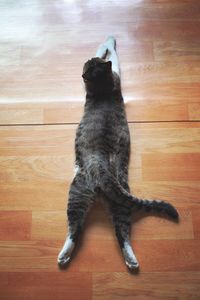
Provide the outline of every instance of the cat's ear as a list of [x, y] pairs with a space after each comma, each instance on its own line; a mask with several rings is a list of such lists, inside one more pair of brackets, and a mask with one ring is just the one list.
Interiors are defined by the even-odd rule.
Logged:
[[90, 80], [89, 72], [87, 70], [86, 72], [82, 74], [82, 78], [85, 80]]
[[112, 63], [109, 59], [106, 63], [107, 68], [111, 70], [112, 66]]
[[107, 61], [103, 63], [104, 66], [107, 71], [111, 71], [112, 67], [112, 62], [111, 61]]

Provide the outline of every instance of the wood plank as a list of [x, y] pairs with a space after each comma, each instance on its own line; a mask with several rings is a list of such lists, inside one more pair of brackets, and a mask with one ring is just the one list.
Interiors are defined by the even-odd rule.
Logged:
[[[126, 106], [127, 118], [129, 122], [144, 121], [172, 121], [177, 120], [184, 121], [189, 119], [188, 112], [188, 102], [183, 100], [162, 102], [159, 100], [132, 99], [128, 97], [125, 97], [125, 101], [127, 101]], [[55, 103], [54, 106], [51, 103], [52, 108], [44, 108], [44, 124], [55, 123], [78, 123], [82, 117], [84, 102], [79, 102], [71, 103], [64, 102], [66, 103]]]
[[149, 121], [147, 122], [154, 121], [158, 122], [161, 121], [172, 121], [177, 120], [181, 121], [188, 120], [188, 108], [187, 101], [174, 101], [176, 100], [170, 101], [150, 100], [146, 100], [144, 99], [142, 100], [138, 100], [127, 102], [126, 105], [127, 118], [129, 122], [144, 122]]
[[131, 189], [133, 193], [139, 197], [143, 198], [156, 199], [164, 199], [174, 204], [177, 208], [182, 207], [189, 208], [192, 204], [197, 205], [199, 204], [199, 200], [197, 196], [200, 192], [200, 188], [199, 181], [170, 181], [141, 181], [135, 178], [134, 182], [130, 182]]
[[[43, 178], [43, 184], [41, 184], [42, 180], [39, 182], [36, 177], [34, 181], [29, 180], [24, 182], [20, 181], [8, 181], [6, 185], [4, 182], [0, 184], [0, 193], [1, 197], [0, 206], [1, 211], [12, 210], [45, 210], [63, 210], [66, 205], [67, 191], [69, 190], [70, 178], [66, 178], [66, 180], [53, 181]], [[28, 174], [26, 173], [27, 177], [26, 178], [27, 180]], [[52, 171], [55, 172], [55, 170]]]
[[200, 102], [195, 102], [197, 103], [190, 103], [189, 106], [189, 114], [190, 120], [199, 120], [200, 114]]
[[200, 171], [199, 173], [200, 165], [200, 154], [196, 153], [181, 153], [177, 154], [171, 153], [170, 154], [166, 153], [158, 153], [154, 154], [142, 154], [142, 176], [144, 180], [153, 181], [163, 180], [166, 181], [174, 181], [172, 180], [179, 181], [187, 181], [189, 177], [191, 181], [200, 181]]
[[13, 102], [13, 105], [3, 104], [5, 105], [0, 104], [0, 123], [1, 125], [6, 124], [10, 125], [11, 124], [39, 124], [43, 123], [43, 112], [41, 108], [35, 108], [33, 104], [32, 108], [29, 104], [29, 109], [27, 108], [23, 109], [23, 105], [18, 105], [17, 108], [19, 109], [15, 109], [16, 106]]
[[[191, 271], [200, 272], [200, 254], [199, 250], [200, 244], [200, 240], [134, 240], [132, 243], [136, 255], [140, 264], [141, 273], [146, 272], [189, 272]], [[58, 269], [57, 262], [57, 256], [63, 244], [63, 240], [61, 241], [38, 241], [33, 245], [28, 242], [25, 244], [13, 242], [14, 245], [4, 243], [3, 250], [3, 256], [1, 256], [0, 271], [5, 272], [24, 272], [22, 271], [31, 272], [41, 271], [44, 272], [53, 272]], [[83, 237], [77, 252], [66, 271], [71, 272], [127, 272], [127, 268], [125, 264], [117, 241], [107, 240], [100, 241], [99, 239], [93, 240], [89, 239], [85, 241]], [[5, 250], [9, 247], [9, 251]]]
[[32, 215], [30, 211], [0, 211], [0, 240], [6, 241], [13, 240], [29, 240], [31, 235], [31, 227]]
[[131, 235], [133, 240], [154, 240], [152, 239], [159, 240], [165, 239], [176, 240], [181, 240], [181, 239], [185, 240], [194, 238], [192, 219], [192, 215], [190, 210], [182, 209], [179, 208], [180, 221], [178, 224], [174, 224], [174, 223], [162, 218], [149, 216], [143, 217], [139, 214], [133, 215], [133, 220], [132, 233]]
[[16, 156], [16, 152], [18, 157], [25, 156], [52, 156], [65, 155], [70, 148], [71, 155], [74, 155], [74, 151], [71, 151], [73, 148], [75, 136], [76, 125], [62, 125], [58, 127], [53, 125], [49, 127], [47, 126], [29, 126], [31, 127], [22, 126], [8, 127], [10, 126], [1, 127], [0, 134], [0, 155], [1, 157], [5, 156], [9, 157]]
[[200, 53], [200, 44], [198, 40], [194, 41], [192, 41], [188, 44], [183, 41], [154, 41], [154, 57], [155, 61], [161, 61], [186, 62], [193, 62], [198, 61]]
[[190, 299], [197, 300], [199, 296], [200, 288], [200, 272], [191, 272], [185, 273], [177, 272], [173, 272], [166, 273], [160, 272], [158, 273], [145, 273], [137, 275], [132, 278], [129, 274], [123, 273], [97, 273], [93, 274], [93, 300], [98, 300], [102, 299], [107, 300], [117, 299], [120, 300], [124, 298], [124, 295], [126, 295], [126, 299], [134, 299], [141, 300], [150, 299], [154, 300], [155, 299], [159, 300], [162, 299], [169, 300], [175, 299], [179, 300], [186, 299]]
[[[153, 216], [137, 213], [133, 214], [131, 236], [132, 240], [160, 240], [169, 239], [173, 240], [182, 239], [193, 239], [194, 237], [191, 210], [179, 209], [180, 219], [180, 224], [175, 224], [165, 219]], [[96, 240], [98, 236], [98, 240], [114, 240], [116, 239], [114, 230], [110, 220], [110, 217], [106, 211], [98, 205], [96, 205], [92, 210], [89, 215], [87, 220], [84, 232], [84, 239], [91, 239]]]
[[[0, 42], [0, 125], [10, 125], [0, 129], [0, 216], [10, 215], [7, 219], [0, 219], [0, 262], [0, 298], [12, 300], [35, 299], [125, 299], [199, 299], [200, 289], [199, 201], [200, 185], [197, 168], [200, 142], [200, 124], [188, 121], [200, 121], [200, 65], [199, 61], [200, 47], [199, 38], [200, 4], [198, 0], [102, 1], [31, 1], [20, 1], [20, 5], [12, 1], [4, 1], [0, 6], [0, 23], [1, 27]], [[140, 197], [168, 200], [178, 208], [181, 216], [179, 224], [151, 216], [146, 218], [139, 214], [133, 219], [132, 242], [141, 267], [138, 277], [128, 273], [111, 225], [104, 210], [98, 204], [89, 216], [85, 230], [74, 258], [66, 271], [59, 271], [56, 260], [64, 240], [66, 232], [65, 208], [68, 189], [73, 176], [74, 140], [76, 126], [82, 115], [84, 100], [84, 88], [81, 77], [83, 63], [94, 54], [98, 45], [106, 39], [106, 31], [116, 36], [122, 75], [122, 86], [129, 122], [140, 122], [130, 125], [132, 143], [129, 181], [132, 192]], [[147, 178], [142, 177], [150, 165], [151, 171]], [[153, 171], [154, 163], [164, 162]], [[29, 123], [35, 126], [21, 126]], [[185, 177], [180, 173], [185, 170]]]
[[[182, 239], [194, 239], [191, 211], [184, 209], [179, 209], [180, 217], [180, 224], [175, 224], [165, 219], [153, 216], [144, 215], [142, 216], [140, 212], [133, 215], [132, 236], [133, 240], [156, 240], [169, 239], [173, 240]], [[32, 240], [59, 240], [64, 239], [67, 231], [66, 225], [67, 215], [66, 217], [65, 206], [62, 211], [33, 211], [32, 222]], [[115, 234], [111, 224], [109, 215], [100, 205], [94, 205], [87, 219], [87, 220], [84, 232], [84, 239], [88, 240], [88, 239], [99, 240], [115, 240]]]
[[[199, 271], [200, 267], [199, 241], [178, 241], [180, 240], [174, 241], [169, 240], [167, 241], [141, 241], [138, 240], [133, 242], [133, 248], [139, 261], [141, 269], [141, 272], [159, 272], [163, 271], [167, 272], [194, 271]], [[80, 271], [105, 272], [113, 272], [126, 271], [126, 267], [120, 252], [118, 244], [110, 241], [102, 241], [104, 242], [89, 240], [83, 249], [82, 247], [82, 252], [77, 255], [76, 263], [79, 264]], [[88, 253], [85, 258], [86, 253], [86, 248], [87, 246]]]
[[[186, 205], [187, 207], [193, 203], [198, 203], [199, 201], [194, 195], [200, 191], [199, 186], [198, 171], [195, 166], [198, 164], [199, 146], [199, 123], [195, 122], [189, 123], [180, 122], [182, 123], [162, 123], [134, 124], [134, 127], [130, 126], [132, 141], [132, 152], [130, 164], [130, 175], [129, 180], [132, 191], [140, 197], [160, 199], [168, 200], [176, 206]], [[142, 160], [145, 155], [154, 155], [155, 160], [152, 163], [152, 168], [157, 164], [156, 172], [153, 168], [151, 173], [148, 177], [144, 178], [145, 173], [148, 169], [149, 163], [148, 159]], [[182, 157], [188, 158], [187, 157], [191, 152], [193, 158], [197, 157], [197, 163], [192, 162], [191, 165], [187, 162], [183, 161], [183, 165], [178, 164], [179, 158]], [[185, 179], [181, 173], [180, 168], [183, 168], [187, 166], [185, 177]], [[156, 160], [160, 157], [165, 157], [166, 161], [161, 163]], [[195, 170], [195, 177], [191, 178], [192, 168], [192, 163]], [[177, 161], [173, 161], [169, 158], [176, 154]], [[153, 181], [153, 176], [157, 177], [155, 181]], [[156, 176], [159, 172], [160, 176]], [[161, 192], [161, 186], [162, 188], [162, 195]]]
[[[43, 102], [31, 103], [10, 103], [8, 107], [6, 104], [0, 104], [0, 125], [35, 124], [42, 124], [79, 123], [83, 114], [84, 100], [84, 94], [83, 96], [83, 101], [72, 102], [57, 102], [47, 103]], [[158, 99], [150, 100], [152, 99], [146, 99], [145, 95], [141, 95], [141, 99], [128, 96], [125, 96], [127, 116], [128, 122], [163, 121], [186, 121], [190, 119], [199, 120], [200, 116], [198, 112], [193, 112], [198, 105], [198, 102], [191, 103], [191, 101], [186, 99], [162, 101]]]
[[158, 20], [147, 20], [144, 22], [138, 23], [140, 24], [136, 27], [134, 23], [131, 23], [130, 26], [131, 38], [135, 37], [139, 39], [153, 40], [157, 40], [161, 41], [166, 40], [183, 41], [181, 40], [193, 41], [195, 36], [199, 34], [198, 21], [199, 23], [199, 15], [197, 20], [188, 20], [187, 24], [184, 20], [167, 20], [169, 19], [162, 20], [156, 19]]
[[129, 78], [129, 83], [131, 78], [135, 84], [143, 82], [144, 86], [148, 83], [160, 84], [161, 83], [199, 83], [200, 72], [200, 62], [195, 62], [194, 66], [187, 62], [183, 62], [179, 64], [172, 62], [165, 62], [161, 62], [143, 63], [131, 64], [131, 68], [124, 69], [124, 76], [125, 80]]
[[43, 212], [37, 211], [33, 211], [32, 222], [32, 234], [31, 238], [34, 240], [46, 240], [65, 239], [66, 233], [66, 209], [64, 206], [62, 211], [47, 211]]
[[193, 226], [194, 234], [194, 238], [199, 240], [200, 238], [200, 219], [199, 217], [200, 213], [200, 209], [198, 205], [194, 206], [191, 207], [192, 214]]
[[[33, 151], [39, 155], [31, 155], [31, 144], [29, 147], [25, 147], [22, 142], [21, 150], [19, 144], [18, 145], [19, 150], [16, 157], [11, 155], [0, 157], [1, 170], [0, 173], [2, 183], [6, 181], [15, 182], [26, 181], [45, 182], [53, 182], [64, 182], [68, 177], [68, 180], [72, 179], [73, 175], [74, 155], [75, 154], [61, 155], [58, 153], [57, 157], [55, 153], [58, 147], [56, 144], [52, 146], [52, 154], [50, 154], [51, 148], [48, 144], [44, 151], [44, 153], [40, 156], [39, 152], [42, 147], [42, 143], [38, 144]], [[17, 173], [16, 171], [20, 169], [20, 166], [23, 166], [23, 170], [22, 170]], [[59, 173], [55, 173], [55, 169], [59, 168]], [[15, 149], [10, 147], [10, 154]], [[20, 156], [20, 152], [21, 152], [27, 156]], [[59, 152], [63, 151], [60, 148]], [[72, 145], [71, 145], [73, 150], [73, 143]], [[57, 142], [54, 140], [55, 144]], [[63, 140], [64, 144], [66, 142]], [[67, 154], [67, 147], [66, 152]]]
[[[0, 208], [3, 210], [56, 210], [63, 210], [66, 206], [66, 199], [69, 186], [73, 177], [74, 143], [76, 125], [63, 125], [55, 126], [48, 126], [31, 126], [1, 127], [0, 134], [0, 152], [1, 178], [0, 182], [1, 194]], [[192, 204], [197, 204], [199, 200], [200, 187], [198, 178], [191, 178], [192, 164], [198, 177], [197, 162], [185, 163], [179, 167], [178, 162], [178, 157], [187, 157], [188, 153], [191, 153], [192, 157], [198, 157], [199, 149], [200, 124], [196, 122], [189, 123], [129, 124], [132, 142], [129, 180], [131, 189], [137, 196], [149, 198], [164, 199], [172, 202], [175, 206], [182, 207], [186, 209]], [[163, 164], [159, 164], [152, 176], [156, 176], [157, 172], [163, 173], [156, 180], [152, 181], [153, 177], [144, 179], [141, 173], [148, 168], [148, 161], [142, 164], [142, 155], [154, 155], [155, 160], [152, 161], [152, 167], [157, 160], [157, 157], [163, 156], [170, 159]], [[168, 166], [175, 171], [166, 178], [164, 176], [164, 172]], [[180, 180], [181, 173], [179, 168], [186, 168], [185, 180]], [[175, 152], [176, 154], [172, 162], [170, 158]], [[175, 176], [177, 180], [172, 180]]]
[[2, 299], [7, 300], [13, 299], [13, 295], [15, 300], [23, 300], [27, 299], [34, 300], [42, 300], [47, 299], [52, 300], [56, 298], [60, 300], [68, 299], [72, 299], [76, 300], [80, 299], [87, 300], [92, 299], [91, 290], [91, 274], [85, 272], [84, 279], [80, 273], [57, 272], [53, 273], [43, 273], [39, 272], [35, 273], [26, 273], [28, 272], [18, 273], [15, 272], [11, 273], [7, 273], [3, 272], [5, 273], [0, 273], [0, 285], [1, 295]]
[[[16, 260], [22, 259], [25, 258], [30, 258], [28, 259], [35, 257], [39, 258], [42, 257], [50, 257], [54, 259], [54, 264], [56, 261], [60, 244], [60, 241], [53, 240], [49, 241], [48, 240], [44, 240], [32, 241], [34, 240], [24, 241], [20, 240], [18, 241], [0, 241], [0, 258], [2, 259], [3, 257], [7, 259], [7, 261], [12, 257], [16, 258]], [[25, 267], [22, 263], [22, 269]], [[2, 263], [1, 265], [1, 269], [3, 267]]]
[[[42, 272], [56, 272], [61, 271], [58, 266], [57, 261], [57, 256], [61, 249], [63, 241], [52, 240], [50, 241], [45, 240], [37, 241], [29, 240], [31, 241], [0, 241], [0, 272], [30, 272], [30, 273], [39, 271]], [[79, 264], [69, 264], [66, 272], [79, 272]]]
[[[146, 101], [155, 101], [155, 107], [150, 104], [150, 113], [143, 104], [134, 115], [137, 120], [165, 120], [186, 119], [188, 113], [180, 101], [199, 101], [199, 43], [196, 37], [199, 33], [199, 3], [195, 0], [182, 2], [178, 1], [159, 3], [153, 0], [147, 3], [130, 3], [126, 1], [113, 3], [105, 2], [95, 4], [79, 3], [81, 10], [81, 27], [78, 21], [80, 17], [80, 9], [72, 3], [60, 3], [56, 10], [52, 3], [45, 2], [41, 4], [30, 1], [28, 7], [22, 3], [20, 8], [13, 5], [8, 6], [1, 5], [1, 28], [4, 33], [0, 38], [1, 63], [0, 124], [30, 124], [50, 122], [77, 122], [80, 118], [82, 107], [76, 108], [72, 105], [78, 101], [84, 101], [84, 90], [81, 77], [83, 63], [90, 57], [94, 55], [97, 47], [105, 38], [105, 29], [117, 37], [119, 55], [121, 64], [123, 93], [126, 100]], [[68, 108], [55, 110], [51, 107], [51, 102], [57, 103], [61, 101], [67, 102]], [[43, 17], [38, 24], [38, 11], [42, 11]], [[9, 18], [13, 19], [7, 27], [6, 22]], [[87, 32], [88, 39], [80, 38]], [[47, 106], [46, 111], [43, 107], [44, 102]], [[160, 103], [161, 109], [156, 110]], [[199, 114], [194, 118], [199, 120]], [[169, 106], [168, 100], [173, 101]], [[96, 23], [97, 17], [100, 23]], [[29, 108], [24, 108], [30, 104]], [[27, 25], [22, 26], [23, 22]]]

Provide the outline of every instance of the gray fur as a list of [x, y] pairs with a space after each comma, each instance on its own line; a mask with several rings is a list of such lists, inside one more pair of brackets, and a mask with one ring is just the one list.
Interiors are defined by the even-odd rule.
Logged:
[[[76, 161], [77, 171], [70, 188], [67, 213], [69, 226], [69, 233], [63, 248], [59, 254], [58, 261], [60, 265], [64, 265], [70, 260], [72, 252], [81, 232], [88, 210], [95, 200], [97, 196], [101, 194], [111, 214], [117, 238], [123, 254], [127, 266], [131, 269], [138, 267], [138, 263], [133, 251], [129, 240], [132, 208], [142, 208], [167, 214], [171, 218], [178, 219], [178, 214], [174, 207], [168, 203], [138, 199], [130, 194], [128, 182], [128, 166], [130, 150], [130, 138], [128, 126], [120, 84], [120, 72], [118, 60], [116, 52], [116, 42], [113, 37], [109, 37], [106, 42], [98, 48], [97, 53], [100, 57], [93, 58], [85, 63], [82, 76], [84, 80], [86, 89], [86, 100], [83, 118], [80, 123], [77, 130], [75, 143]], [[110, 60], [104, 60], [107, 55]]]

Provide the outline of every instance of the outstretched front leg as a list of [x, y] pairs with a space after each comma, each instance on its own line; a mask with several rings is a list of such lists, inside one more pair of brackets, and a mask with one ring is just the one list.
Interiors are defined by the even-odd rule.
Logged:
[[95, 56], [101, 58], [101, 59], [105, 59], [105, 58], [107, 54], [107, 50], [108, 52], [107, 46], [105, 44], [101, 44], [98, 48]]
[[109, 36], [111, 37], [108, 37], [105, 43], [103, 44], [107, 47], [108, 51], [107, 55], [108, 53], [107, 59], [112, 62], [112, 71], [118, 74], [119, 78], [120, 76], [120, 70], [119, 61], [116, 50], [116, 40], [113, 36]]
[[69, 196], [68, 207], [67, 211], [68, 219], [68, 235], [65, 242], [63, 247], [58, 256], [58, 264], [62, 266], [67, 264], [71, 257], [73, 251], [77, 242], [86, 217], [88, 211], [95, 198], [95, 194], [93, 190], [91, 190], [87, 187], [84, 175], [78, 173], [75, 177], [71, 185]]
[[112, 216], [113, 222], [115, 228], [116, 236], [117, 238], [125, 260], [126, 266], [131, 270], [137, 269], [139, 266], [139, 264], [135, 255], [132, 248], [130, 240], [131, 215], [131, 209], [129, 205], [121, 204], [119, 205], [115, 203], [110, 203], [109, 206], [110, 212]]
[[96, 57], [97, 57], [108, 60], [112, 62], [112, 71], [118, 74], [119, 78], [120, 76], [120, 69], [119, 62], [116, 50], [116, 40], [113, 36], [109, 36], [105, 42], [99, 46], [98, 50], [97, 48]]

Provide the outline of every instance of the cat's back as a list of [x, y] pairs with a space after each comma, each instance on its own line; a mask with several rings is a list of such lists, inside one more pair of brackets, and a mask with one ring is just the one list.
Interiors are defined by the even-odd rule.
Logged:
[[111, 97], [112, 98], [103, 98], [91, 103], [86, 104], [85, 111], [84, 115], [78, 129], [77, 134], [77, 141], [83, 151], [85, 149], [89, 152], [93, 152], [97, 151], [104, 152], [113, 152], [119, 142], [120, 137], [123, 133], [127, 131], [127, 123], [124, 108], [123, 102], [120, 103]]
[[76, 138], [76, 145], [82, 155], [88, 155], [92, 154], [96, 152], [105, 154], [116, 153], [119, 148], [119, 144], [123, 138], [125, 145], [129, 146], [129, 134], [125, 111], [123, 98], [121, 93], [120, 80], [116, 73], [116, 77], [114, 74], [114, 87], [110, 93], [103, 93], [95, 95], [88, 93], [86, 95], [86, 101], [85, 105], [84, 114], [78, 128]]

